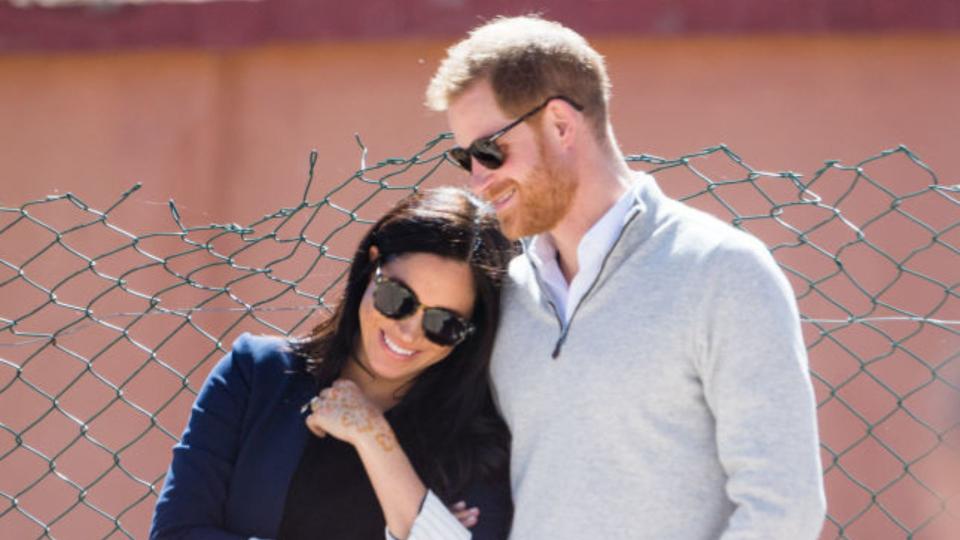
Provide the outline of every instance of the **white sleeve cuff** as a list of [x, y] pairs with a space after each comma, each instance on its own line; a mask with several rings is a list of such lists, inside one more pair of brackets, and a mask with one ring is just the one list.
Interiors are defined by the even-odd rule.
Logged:
[[[469, 540], [472, 535], [449, 510], [444, 503], [429, 489], [420, 511], [414, 522], [407, 540]], [[385, 533], [386, 540], [398, 540], [386, 528]]]

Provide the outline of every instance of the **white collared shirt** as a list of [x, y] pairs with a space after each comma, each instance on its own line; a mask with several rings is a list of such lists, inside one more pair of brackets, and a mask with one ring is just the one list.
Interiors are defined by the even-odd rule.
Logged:
[[[421, 509], [416, 518], [406, 540], [469, 540], [472, 536], [469, 530], [461, 524], [448, 508], [432, 491], [428, 490], [424, 500], [421, 504]], [[399, 540], [386, 527], [385, 532], [385, 540]]]
[[[635, 204], [642, 180], [633, 183], [617, 201], [587, 232], [582, 238], [577, 249], [578, 271], [569, 285], [561, 270], [557, 257], [556, 247], [550, 234], [545, 233], [532, 237], [525, 247], [525, 251], [536, 268], [564, 325], [568, 324], [577, 306], [592, 284], [598, 278], [604, 259], [612, 248], [627, 221], [631, 218], [637, 208]], [[641, 178], [646, 176], [640, 173]]]

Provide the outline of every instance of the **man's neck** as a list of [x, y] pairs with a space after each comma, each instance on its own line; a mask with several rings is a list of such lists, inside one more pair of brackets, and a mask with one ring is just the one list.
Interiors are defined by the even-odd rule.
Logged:
[[570, 283], [579, 271], [578, 251], [579, 245], [584, 236], [614, 205], [628, 188], [631, 181], [631, 173], [619, 152], [610, 152], [615, 155], [604, 154], [602, 159], [591, 160], [577, 171], [578, 188], [570, 209], [565, 217], [549, 233], [557, 251], [557, 261], [566, 281]]

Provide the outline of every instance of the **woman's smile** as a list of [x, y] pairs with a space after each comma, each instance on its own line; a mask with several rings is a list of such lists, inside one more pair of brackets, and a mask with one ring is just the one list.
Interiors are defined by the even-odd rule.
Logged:
[[416, 355], [417, 351], [402, 347], [393, 340], [388, 337], [385, 331], [381, 330], [381, 342], [385, 349], [394, 356], [398, 357], [403, 360], [409, 360]]

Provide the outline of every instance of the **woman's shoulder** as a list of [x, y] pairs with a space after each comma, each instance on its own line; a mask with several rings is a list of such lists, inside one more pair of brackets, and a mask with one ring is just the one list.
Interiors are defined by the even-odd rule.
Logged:
[[257, 335], [245, 332], [238, 337], [233, 343], [230, 350], [231, 361], [256, 372], [267, 371], [282, 373], [303, 370], [303, 358], [296, 354], [289, 338], [272, 335]]

